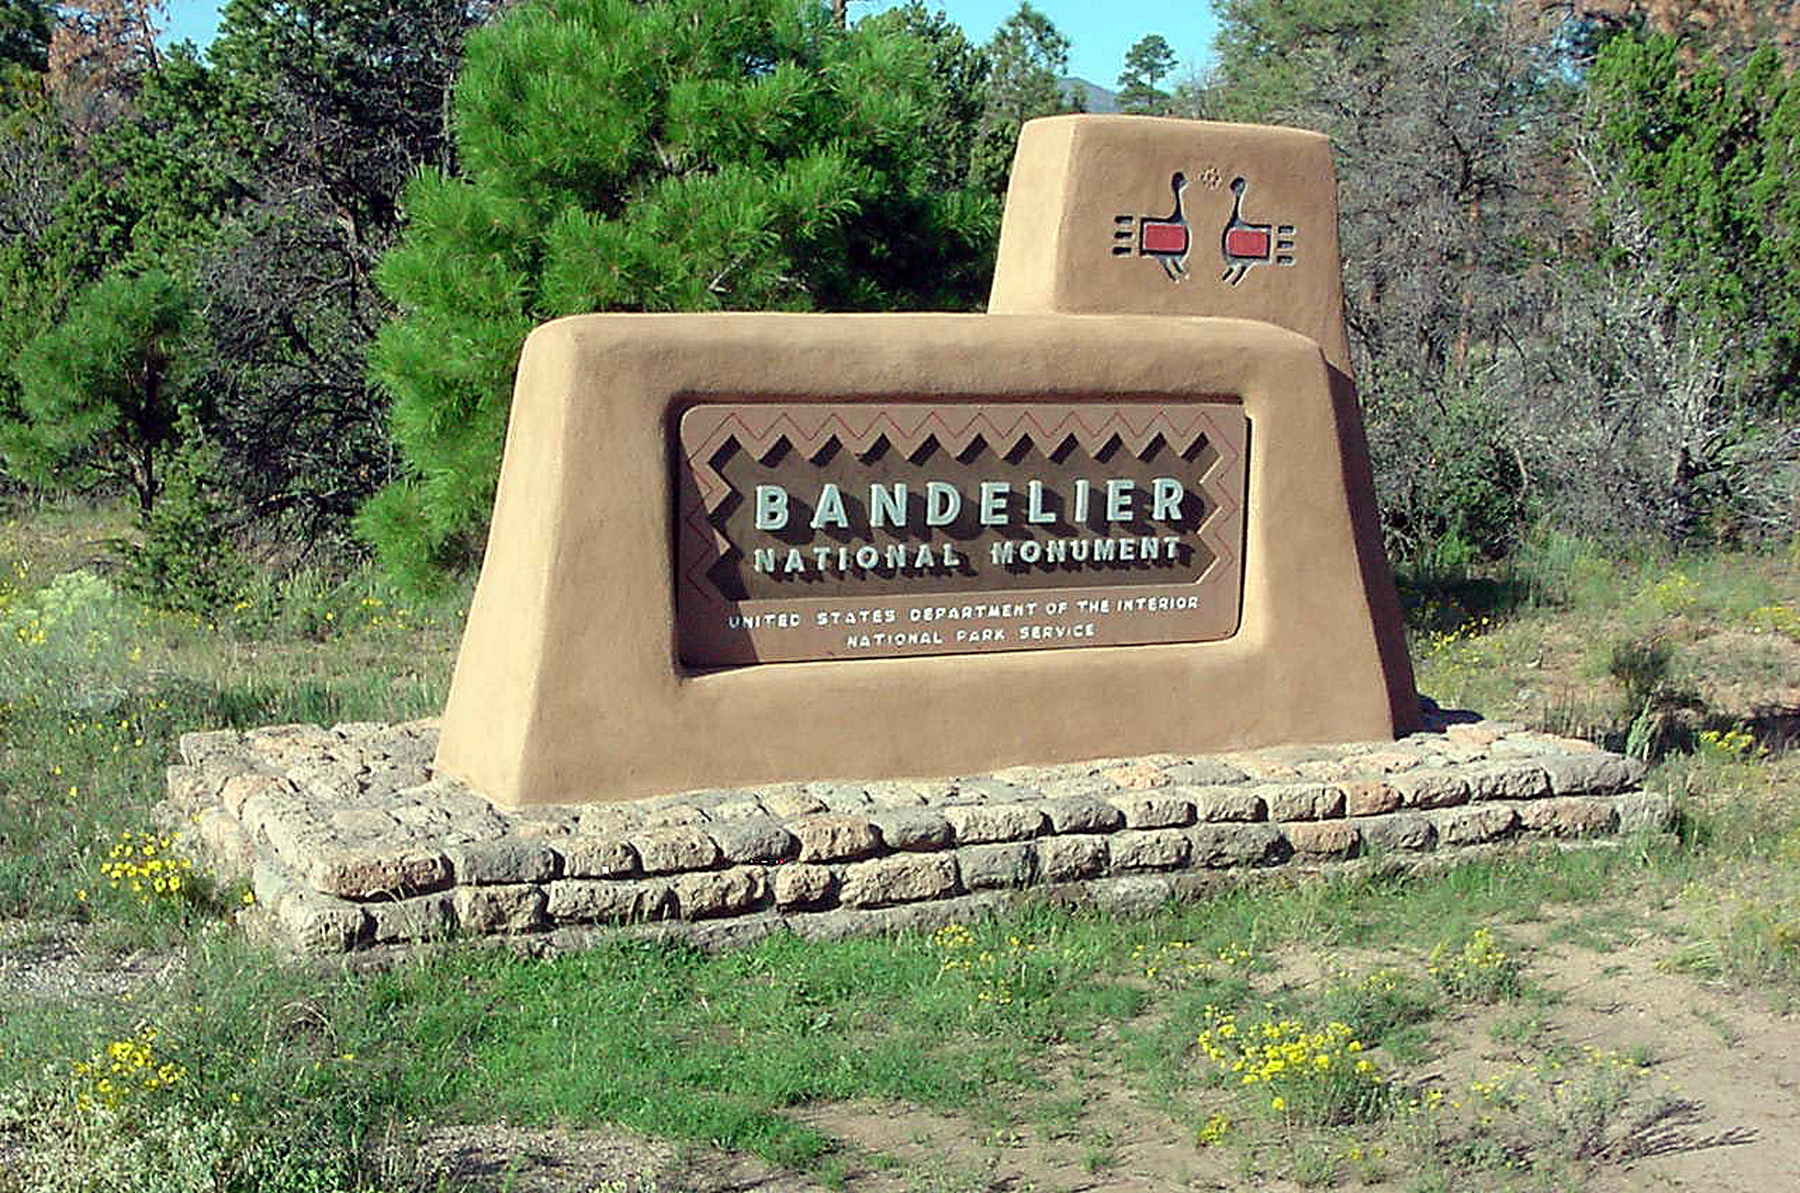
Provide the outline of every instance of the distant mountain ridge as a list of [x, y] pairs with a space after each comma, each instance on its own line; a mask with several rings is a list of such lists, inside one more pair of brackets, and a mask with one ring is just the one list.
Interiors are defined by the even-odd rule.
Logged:
[[1117, 93], [1077, 77], [1069, 77], [1058, 80], [1063, 94], [1072, 101], [1080, 100], [1081, 110], [1089, 113], [1104, 114], [1116, 113], [1121, 110]]

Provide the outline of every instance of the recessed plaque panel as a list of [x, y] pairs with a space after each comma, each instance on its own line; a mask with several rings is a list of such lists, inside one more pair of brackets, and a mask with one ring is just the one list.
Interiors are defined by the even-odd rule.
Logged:
[[1240, 403], [1222, 398], [1190, 402], [980, 403], [710, 403], [687, 408], [679, 418], [677, 615], [680, 657], [688, 666], [1205, 641], [1230, 637], [1239, 625], [1248, 426]]

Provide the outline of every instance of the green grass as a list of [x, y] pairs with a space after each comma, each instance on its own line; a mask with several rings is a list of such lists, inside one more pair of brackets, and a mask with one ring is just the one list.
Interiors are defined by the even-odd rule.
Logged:
[[[1737, 983], [1781, 1009], [1800, 997], [1800, 759], [1720, 744], [1664, 758], [1650, 780], [1677, 794], [1682, 831], [1606, 849], [1521, 853], [1428, 876], [1280, 882], [1129, 920], [1045, 908], [932, 935], [814, 945], [783, 937], [715, 957], [673, 945], [620, 941], [548, 962], [468, 947], [370, 974], [282, 966], [243, 939], [229, 918], [239, 894], [196, 883], [175, 899], [112, 890], [97, 869], [122, 831], [141, 832], [180, 733], [197, 728], [429, 716], [440, 706], [465, 597], [411, 606], [362, 571], [339, 577], [316, 570], [265, 582], [242, 606], [209, 620], [158, 615], [83, 587], [95, 616], [40, 643], [0, 644], [0, 920], [42, 925], [14, 935], [13, 950], [77, 923], [87, 965], [104, 971], [139, 949], [184, 951], [170, 984], [141, 986], [130, 1000], [17, 1001], [0, 1018], [0, 1133], [52, 1148], [70, 1179], [121, 1165], [145, 1188], [374, 1191], [419, 1188], [410, 1145], [433, 1122], [632, 1127], [651, 1135], [748, 1153], [842, 1184], [851, 1162], [842, 1144], [796, 1117], [796, 1108], [865, 1098], [914, 1106], [1067, 1152], [1074, 1167], [1107, 1173], [1130, 1141], [1093, 1116], [1101, 1084], [1194, 1139], [1214, 1119], [1231, 1124], [1194, 1155], [1252, 1179], [1324, 1187], [1358, 1176], [1407, 1188], [1572, 1188], [1622, 1146], [1620, 1124], [1644, 1108], [1644, 1052], [1595, 1061], [1562, 1038], [1554, 996], [1537, 984], [1528, 937], [1604, 955], [1640, 939], [1680, 940], [1666, 966], [1699, 979]], [[1714, 692], [1770, 680], [1772, 662], [1731, 653], [1742, 643], [1780, 653], [1800, 587], [1792, 562], [1761, 555], [1617, 559], [1548, 538], [1496, 576], [1416, 579], [1409, 586], [1423, 690], [1492, 714], [1623, 738], [1625, 708], [1602, 655], [1624, 640], [1667, 640], [1671, 681]], [[1359, 1123], [1302, 1123], [1208, 1071], [1195, 1046], [1209, 1013], [1345, 1024], [1389, 1079], [1391, 1093]], [[34, 609], [57, 574], [95, 566], [108, 514], [63, 511], [0, 531], [0, 562], [13, 562], [0, 610]], [[74, 1110], [72, 1067], [149, 1025], [186, 1078], [104, 1120]], [[1444, 1059], [1473, 1023], [1522, 1060], [1506, 1071], [1443, 1076]], [[960, 1161], [912, 1173], [919, 1188], [988, 1188], [989, 1167]], [[1511, 962], [1484, 975], [1473, 943], [1484, 928]], [[1451, 981], [1430, 971], [1460, 957], [1476, 967]], [[1315, 959], [1318, 978], [1295, 979], [1295, 958]], [[0, 1192], [27, 1186], [0, 1170]], [[1575, 1076], [1546, 1083], [1553, 1062]]]

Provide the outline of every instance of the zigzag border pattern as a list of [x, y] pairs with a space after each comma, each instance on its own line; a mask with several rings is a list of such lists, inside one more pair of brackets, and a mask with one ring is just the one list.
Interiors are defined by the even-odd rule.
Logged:
[[759, 461], [783, 441], [809, 459], [834, 441], [853, 453], [868, 452], [884, 436], [893, 449], [908, 457], [932, 437], [948, 454], [958, 455], [979, 436], [997, 456], [1005, 456], [1027, 438], [1048, 455], [1072, 439], [1093, 458], [1114, 441], [1140, 457], [1159, 436], [1179, 455], [1204, 436], [1219, 455], [1200, 483], [1212, 506], [1197, 533], [1219, 562], [1230, 562], [1237, 548], [1216, 531], [1240, 502], [1242, 464], [1242, 458], [1215, 418], [1223, 403], [1096, 403], [891, 403], [703, 404], [690, 408], [679, 421], [683, 455], [694, 481], [693, 495], [679, 511], [683, 581], [706, 603], [730, 603], [706, 575], [721, 557], [738, 547], [720, 532], [710, 518], [735, 490], [710, 463], [730, 440]]

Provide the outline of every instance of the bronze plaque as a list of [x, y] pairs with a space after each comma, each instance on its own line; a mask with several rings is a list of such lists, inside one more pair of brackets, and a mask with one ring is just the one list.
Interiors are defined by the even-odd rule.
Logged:
[[1248, 426], [1240, 403], [1219, 399], [1195, 402], [702, 404], [687, 409], [679, 418], [677, 619], [680, 657], [689, 666], [1216, 640], [1233, 635], [1239, 622]]

